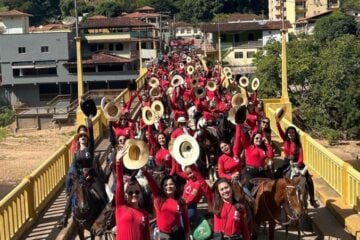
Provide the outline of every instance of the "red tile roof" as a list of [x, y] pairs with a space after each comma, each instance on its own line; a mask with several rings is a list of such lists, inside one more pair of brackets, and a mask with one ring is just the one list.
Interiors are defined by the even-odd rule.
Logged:
[[335, 11], [333, 10], [329, 10], [325, 11], [321, 13], [305, 18], [298, 19], [296, 22], [297, 23], [302, 23], [310, 21], [313, 21], [311, 20], [315, 21], [319, 18], [325, 16], [323, 15], [328, 15], [332, 13], [333, 12]]
[[31, 26], [30, 28], [30, 32], [44, 32], [51, 31], [64, 30], [68, 30], [69, 28], [70, 27], [63, 24], [57, 23], [59, 24], [51, 24], [36, 26]]
[[263, 18], [260, 16], [255, 14], [251, 14], [247, 13], [246, 14], [238, 13], [233, 13], [226, 16], [224, 20], [224, 21], [219, 20], [221, 21], [219, 22], [225, 22], [241, 20], [242, 21], [260, 20]]
[[155, 9], [149, 6], [144, 6], [142, 7], [135, 10], [137, 11], [154, 11]]
[[[208, 32], [218, 32], [218, 28], [221, 32], [233, 32], [237, 31], [256, 30], [280, 30], [282, 27], [282, 22], [280, 21], [272, 21], [266, 20], [264, 21], [242, 21], [226, 23], [221, 23], [217, 24], [217, 23], [206, 24], [202, 25], [202, 30]], [[285, 28], [291, 28], [291, 24], [287, 21], [285, 21]]]
[[[103, 51], [99, 51], [101, 52], [96, 52], [90, 56], [90, 58], [83, 60], [82, 59], [82, 64], [85, 65], [104, 64], [125, 63], [131, 62], [138, 59], [126, 58], [122, 57], [109, 53], [111, 52]], [[68, 62], [64, 64], [67, 65], [75, 65], [78, 63], [74, 62]]]
[[130, 27], [153, 27], [153, 25], [144, 22], [133, 18], [121, 17], [115, 17], [111, 18], [106, 18], [92, 19], [88, 19], [81, 23], [80, 23], [79, 27], [82, 28], [99, 28], [118, 27], [125, 27], [123, 28]]
[[91, 20], [96, 19], [105, 19], [108, 17], [101, 15], [94, 15], [96, 16], [91, 16], [87, 18]]
[[124, 15], [124, 17], [135, 18], [152, 17], [159, 17], [160, 15], [160, 13], [153, 13], [137, 12], [132, 12], [134, 13], [131, 13]]
[[21, 12], [17, 10], [13, 9], [13, 10], [2, 12], [0, 12], [0, 17], [4, 17], [9, 16], [9, 17], [14, 16], [33, 16], [33, 15]]

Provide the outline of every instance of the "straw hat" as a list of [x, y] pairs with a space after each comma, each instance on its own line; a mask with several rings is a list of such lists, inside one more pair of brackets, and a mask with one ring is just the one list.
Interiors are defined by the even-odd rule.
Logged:
[[200, 149], [198, 143], [195, 138], [189, 135], [185, 134], [177, 137], [174, 141], [172, 148], [171, 154], [176, 161], [182, 166], [186, 166], [191, 165], [195, 163], [199, 157], [200, 153]]
[[87, 138], [89, 138], [89, 134], [87, 130], [82, 128], [83, 129], [80, 129], [75, 137], [76, 140], [78, 140], [80, 136], [84, 136], [83, 135], [87, 136]]
[[152, 88], [158, 87], [160, 83], [158, 79], [158, 78], [155, 77], [151, 77], [148, 84], [150, 84], [148, 85]]
[[183, 116], [181, 116], [177, 118], [177, 122], [180, 123], [186, 123], [187, 122], [185, 117]]
[[255, 91], [259, 88], [260, 84], [260, 82], [258, 78], [254, 78], [252, 81], [252, 85], [251, 86], [253, 91]]
[[88, 117], [92, 116], [92, 117], [96, 116], [97, 112], [96, 104], [95, 104], [94, 100], [90, 99], [84, 100], [86, 101], [81, 102], [80, 107], [83, 113]]
[[246, 105], [242, 104], [241, 106], [236, 106], [231, 108], [228, 114], [227, 120], [231, 122], [231, 123], [235, 125], [241, 123], [242, 123], [246, 120], [247, 114], [247, 109]]
[[286, 111], [286, 107], [285, 105], [281, 107], [280, 107], [275, 110], [275, 118], [276, 122], [280, 122], [284, 116]]
[[243, 76], [239, 79], [239, 83], [241, 87], [246, 88], [249, 84], [249, 79], [247, 77]]
[[142, 118], [145, 124], [148, 125], [153, 125], [155, 123], [156, 119], [156, 114], [150, 107], [146, 106], [144, 107], [142, 107]]
[[151, 105], [151, 109], [155, 112], [156, 116], [160, 118], [161, 117], [163, 116], [164, 112], [164, 107], [162, 102], [158, 100], [155, 100]]
[[123, 158], [123, 162], [125, 167], [132, 170], [137, 169], [139, 169], [146, 165], [147, 161], [148, 163], [149, 151], [148, 146], [144, 141], [140, 140], [132, 139], [128, 139], [125, 144], [128, 149], [127, 152]]

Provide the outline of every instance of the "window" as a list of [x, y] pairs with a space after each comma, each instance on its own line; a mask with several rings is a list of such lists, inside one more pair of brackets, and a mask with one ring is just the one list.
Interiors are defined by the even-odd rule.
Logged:
[[254, 41], [255, 37], [254, 39], [254, 34], [253, 33], [249, 33], [248, 36], [248, 41]]
[[49, 52], [49, 47], [47, 46], [41, 46], [41, 52]]
[[18, 53], [20, 53], [21, 54], [26, 52], [26, 48], [24, 47], [19, 47], [18, 49]]
[[247, 52], [247, 58], [253, 58], [255, 54], [255, 51], [251, 51]]
[[98, 44], [98, 50], [103, 50], [104, 48], [104, 44]]
[[186, 31], [187, 34], [191, 34], [191, 28], [187, 28]]
[[115, 45], [115, 50], [118, 51], [123, 51], [123, 44], [122, 43], [118, 43], [116, 44]]
[[181, 29], [180, 33], [183, 34], [185, 33], [185, 29]]
[[235, 52], [235, 59], [242, 59], [243, 57], [243, 52]]
[[97, 51], [97, 45], [95, 44], [91, 44], [90, 47], [90, 51], [93, 52]]
[[236, 42], [240, 42], [240, 34], [235, 34], [234, 37], [234, 41]]

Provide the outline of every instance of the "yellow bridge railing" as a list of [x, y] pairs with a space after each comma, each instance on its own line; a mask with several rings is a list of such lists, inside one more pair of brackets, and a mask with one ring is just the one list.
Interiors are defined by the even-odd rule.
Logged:
[[[297, 128], [300, 136], [303, 149], [304, 160], [309, 168], [318, 175], [322, 177], [341, 197], [343, 202], [353, 207], [356, 212], [360, 213], [360, 172], [353, 168], [350, 164], [345, 162], [311, 137], [306, 133]], [[281, 106], [291, 104], [289, 103], [281, 103], [281, 99], [270, 99], [264, 101], [264, 107], [266, 116], [270, 118], [271, 128], [279, 137], [274, 116], [276, 108]], [[281, 122], [281, 124], [284, 129], [291, 125], [295, 127], [291, 122], [291, 111], [287, 111], [285, 116]], [[291, 110], [291, 106], [289, 106]]]
[[[16, 188], [15, 188], [6, 196], [0, 202], [0, 240], [20, 239], [23, 233], [31, 227], [36, 221], [39, 215], [62, 187], [69, 167], [72, 160], [70, 149], [73, 135], [69, 140], [40, 166], [28, 176], [23, 179]], [[107, 122], [101, 111], [100, 110], [93, 120], [95, 143], [102, 139], [104, 130], [106, 130]], [[145, 79], [145, 75], [143, 71], [137, 81], [138, 90], [143, 86]], [[115, 99], [119, 99], [129, 100], [129, 92], [125, 90]]]

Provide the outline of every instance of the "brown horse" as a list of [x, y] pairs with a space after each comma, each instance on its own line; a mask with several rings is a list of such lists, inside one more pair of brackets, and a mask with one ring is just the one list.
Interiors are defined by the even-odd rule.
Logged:
[[73, 176], [74, 190], [74, 198], [72, 202], [73, 221], [74, 221], [77, 231], [80, 240], [85, 239], [84, 234], [84, 230], [90, 231], [91, 235], [91, 239], [96, 239], [91, 229], [94, 222], [98, 216], [101, 212], [105, 205], [105, 203], [103, 200], [99, 199], [98, 194], [93, 191], [95, 191], [91, 186], [92, 183], [87, 180], [82, 176], [78, 177]]
[[[289, 223], [294, 220], [294, 221], [298, 220], [303, 212], [303, 210], [299, 196], [299, 190], [298, 185], [301, 178], [297, 177], [292, 180], [285, 178], [278, 179], [265, 181], [261, 183], [256, 194], [255, 219], [255, 223], [259, 229], [260, 224], [267, 221], [269, 222], [269, 227], [268, 240], [274, 240], [274, 233], [275, 225], [278, 224], [285, 225]], [[279, 220], [282, 208], [284, 209], [287, 217], [288, 218], [284, 221]], [[258, 238], [257, 237], [257, 232], [254, 233], [254, 239]]]

